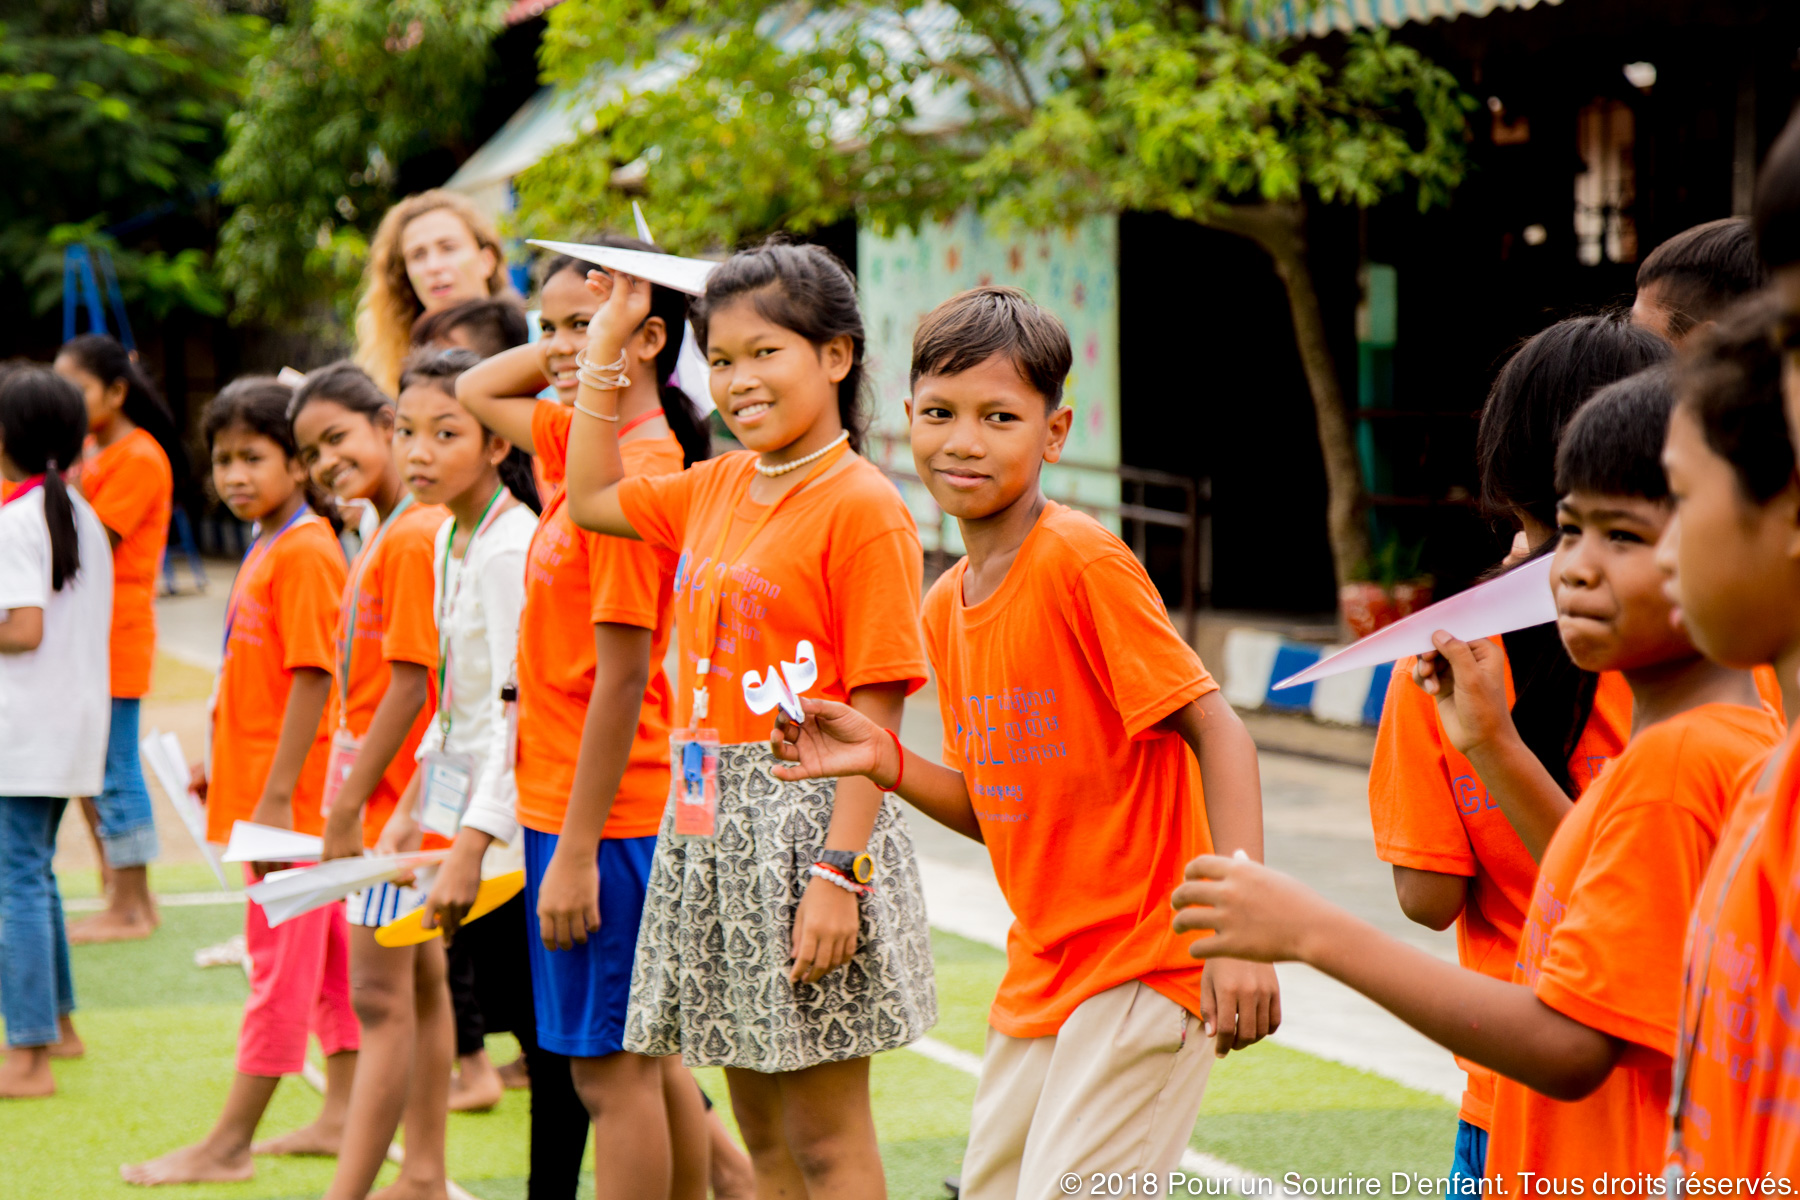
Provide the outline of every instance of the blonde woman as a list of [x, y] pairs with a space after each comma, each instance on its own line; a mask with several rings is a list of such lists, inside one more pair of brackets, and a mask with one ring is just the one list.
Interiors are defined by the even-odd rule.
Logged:
[[434, 189], [405, 198], [386, 211], [373, 240], [356, 318], [357, 348], [355, 359], [389, 396], [397, 393], [401, 362], [409, 351], [411, 330], [417, 318], [466, 301], [513, 294], [500, 241], [491, 220], [467, 198], [457, 193]]

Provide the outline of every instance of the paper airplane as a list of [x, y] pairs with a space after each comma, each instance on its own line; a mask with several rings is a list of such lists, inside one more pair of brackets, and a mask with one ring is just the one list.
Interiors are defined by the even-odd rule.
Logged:
[[237, 820], [232, 827], [229, 843], [222, 862], [316, 862], [322, 857], [322, 838], [287, 829], [241, 820]]
[[804, 723], [805, 714], [798, 697], [816, 683], [818, 675], [814, 649], [810, 641], [802, 640], [796, 646], [797, 663], [782, 661], [779, 675], [773, 668], [760, 677], [757, 671], [744, 671], [742, 678], [742, 686], [746, 703], [753, 713], [764, 714], [778, 707], [796, 723]]
[[634, 198], [632, 202], [632, 209], [637, 235], [640, 240], [651, 245], [656, 244], [640, 206]]
[[606, 268], [612, 269], [694, 296], [703, 294], [708, 276], [720, 264], [711, 261], [651, 252], [603, 246], [534, 239], [528, 239], [530, 244]]
[[272, 872], [247, 889], [248, 896], [264, 908], [268, 923], [272, 927], [346, 897], [352, 893], [393, 879], [416, 868], [441, 862], [448, 854], [446, 849], [377, 856], [373, 855], [331, 860], [312, 866]]
[[207, 840], [207, 821], [204, 807], [191, 789], [188, 763], [176, 734], [152, 728], [140, 743], [140, 753], [144, 762], [148, 765], [222, 888], [230, 890], [217, 850]]
[[1552, 556], [1547, 554], [1523, 564], [1495, 578], [1450, 597], [1399, 620], [1273, 685], [1272, 690], [1297, 686], [1361, 667], [1390, 663], [1404, 657], [1433, 650], [1432, 634], [1441, 629], [1466, 642], [1555, 621], [1557, 613], [1550, 583]]
[[695, 406], [703, 417], [715, 408], [710, 391], [711, 369], [699, 345], [691, 322], [685, 322], [683, 338], [675, 373], [677, 385]]

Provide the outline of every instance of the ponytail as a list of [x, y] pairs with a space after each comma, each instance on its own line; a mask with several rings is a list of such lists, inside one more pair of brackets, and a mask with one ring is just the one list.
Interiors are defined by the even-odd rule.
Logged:
[[0, 376], [0, 437], [6, 457], [28, 475], [43, 475], [44, 511], [50, 541], [52, 591], [59, 591], [80, 572], [80, 548], [73, 501], [60, 471], [79, 460], [87, 431], [86, 407], [81, 393], [72, 383], [47, 368], [23, 365]]
[[512, 495], [537, 515], [542, 514], [542, 505], [532, 467], [532, 456], [517, 446], [513, 446], [507, 455], [498, 466], [498, 473], [502, 481]]

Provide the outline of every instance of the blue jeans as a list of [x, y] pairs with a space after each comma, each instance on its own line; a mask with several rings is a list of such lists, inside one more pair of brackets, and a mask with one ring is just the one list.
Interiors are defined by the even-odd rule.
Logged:
[[98, 821], [98, 832], [108, 865], [115, 869], [142, 866], [157, 859], [160, 848], [151, 800], [142, 771], [138, 748], [140, 700], [133, 698], [112, 698], [111, 719], [102, 792], [95, 799]]
[[1459, 1180], [1478, 1180], [1484, 1178], [1489, 1132], [1464, 1120], [1459, 1119], [1454, 1158], [1450, 1178], [1453, 1189]]
[[0, 796], [0, 1016], [4, 1017], [8, 1047], [35, 1047], [59, 1042], [59, 1018], [72, 1012], [75, 1006], [61, 896], [52, 869], [57, 829], [67, 803], [64, 799]]

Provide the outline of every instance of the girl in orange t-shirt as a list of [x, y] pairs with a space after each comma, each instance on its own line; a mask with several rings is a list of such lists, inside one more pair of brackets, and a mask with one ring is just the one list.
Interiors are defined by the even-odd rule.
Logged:
[[[1178, 928], [1216, 929], [1212, 953], [1266, 960], [1301, 959], [1363, 992], [1448, 1048], [1497, 1072], [1486, 1172], [1506, 1192], [1532, 1191], [1526, 1173], [1558, 1180], [1559, 1186], [1597, 1195], [1621, 1178], [1653, 1176], [1661, 1166], [1680, 993], [1682, 932], [1743, 772], [1780, 740], [1780, 718], [1760, 697], [1752, 674], [1704, 658], [1676, 616], [1691, 595], [1711, 609], [1717, 581], [1683, 579], [1679, 611], [1663, 591], [1683, 535], [1674, 506], [1684, 478], [1664, 479], [1660, 459], [1673, 399], [1666, 370], [1652, 369], [1605, 388], [1572, 419], [1558, 453], [1560, 537], [1551, 574], [1560, 634], [1573, 660], [1585, 670], [1619, 669], [1632, 687], [1635, 727], [1631, 742], [1556, 826], [1542, 859], [1510, 983], [1450, 965], [1377, 932], [1284, 877], [1253, 864], [1213, 857], [1195, 860], [1176, 896]], [[1435, 684], [1455, 697], [1442, 713], [1451, 736], [1498, 728], [1506, 716], [1489, 642], [1459, 642], [1440, 631], [1434, 639], [1444, 660]], [[1710, 628], [1715, 613], [1695, 611], [1695, 628]]]
[[[435, 538], [446, 510], [417, 503], [405, 489], [394, 448], [396, 405], [360, 368], [342, 361], [314, 371], [297, 387], [290, 411], [297, 443], [313, 479], [342, 502], [364, 501], [380, 521], [352, 564], [336, 622], [336, 677], [326, 716], [331, 741], [323, 799], [325, 859], [412, 848], [384, 835], [398, 805], [411, 806], [416, 788], [415, 755], [431, 716], [432, 680], [438, 649], [433, 611]], [[387, 882], [351, 895], [345, 908], [352, 928], [350, 966], [364, 1043], [330, 1198], [363, 1198], [380, 1168], [404, 1107], [408, 1153], [401, 1176], [410, 1188], [443, 1190], [443, 1148], [454, 1033], [442, 940], [386, 949], [375, 941], [376, 928], [421, 906], [425, 893], [411, 886]]]
[[82, 807], [94, 828], [110, 873], [107, 909], [68, 927], [70, 943], [79, 944], [147, 937], [159, 923], [147, 882], [147, 866], [159, 853], [158, 836], [137, 749], [141, 698], [148, 692], [155, 642], [154, 595], [170, 522], [175, 472], [186, 478], [189, 465], [172, 417], [129, 352], [117, 340], [102, 334], [84, 334], [63, 345], [55, 361], [55, 370], [82, 390], [91, 434], [76, 482], [106, 529], [113, 548], [114, 602], [110, 644], [112, 712], [104, 783], [100, 794]]
[[[662, 664], [668, 641], [675, 556], [650, 545], [582, 530], [571, 518], [560, 487], [549, 502], [529, 548], [517, 662], [517, 807], [525, 856], [529, 964], [538, 1044], [560, 1058], [592, 1114], [596, 1155], [615, 1165], [618, 1186], [632, 1194], [705, 1195], [709, 1141], [715, 1174], [737, 1163], [736, 1179], [748, 1176], [748, 1163], [716, 1119], [703, 1116], [701, 1093], [678, 1058], [622, 1053], [629, 987], [648, 879], [669, 784], [669, 732], [674, 703]], [[563, 479], [577, 383], [575, 366], [598, 302], [585, 284], [586, 263], [560, 256], [545, 267], [540, 302], [544, 339], [485, 361], [462, 376], [458, 395], [483, 422], [530, 448], [545, 478]], [[633, 379], [621, 404], [624, 453], [633, 473], [674, 473], [710, 453], [710, 437], [688, 398], [672, 382], [687, 306], [680, 292], [655, 288], [650, 313], [632, 337]], [[648, 244], [609, 236], [605, 243], [650, 252]], [[545, 386], [555, 386], [559, 403], [535, 399]]]
[[[310, 491], [286, 413], [293, 389], [273, 378], [245, 377], [231, 383], [209, 405], [204, 422], [216, 492], [237, 519], [254, 523], [258, 533], [238, 572], [228, 604], [222, 665], [213, 708], [210, 769], [195, 767], [195, 788], [207, 803], [209, 841], [224, 843], [239, 820], [316, 834], [327, 745], [323, 722], [331, 681], [334, 621], [346, 571], [329, 498]], [[218, 1122], [202, 1141], [121, 1170], [128, 1182], [151, 1185], [250, 1178], [253, 1135], [281, 1077], [302, 1071], [309, 1030], [317, 1036], [327, 1060], [325, 1105], [312, 1125], [256, 1147], [259, 1153], [334, 1153], [343, 1130], [360, 1036], [350, 999], [347, 927], [341, 905], [329, 905], [271, 927], [259, 903], [246, 902], [245, 937], [253, 974], [238, 1045], [237, 1073]], [[264, 872], [252, 866], [246, 873], [252, 882]]]
[[928, 936], [915, 854], [897, 803], [866, 780], [783, 782], [772, 774], [769, 709], [789, 687], [849, 704], [892, 732], [906, 697], [928, 674], [919, 627], [922, 564], [916, 529], [893, 485], [859, 454], [863, 331], [851, 273], [820, 246], [768, 244], [717, 265], [693, 311], [693, 327], [710, 363], [712, 400], [735, 437], [747, 447], [674, 475], [628, 477], [619, 437], [629, 341], [650, 310], [648, 282], [592, 271], [587, 282], [601, 300], [580, 366], [568, 466], [569, 509], [582, 527], [678, 551], [674, 606], [679, 642], [671, 800], [664, 813], [637, 952], [625, 1048], [726, 1068], [736, 1114], [751, 1146], [759, 1193], [885, 1195], [868, 1091], [868, 1056], [916, 1040], [937, 1018]]

